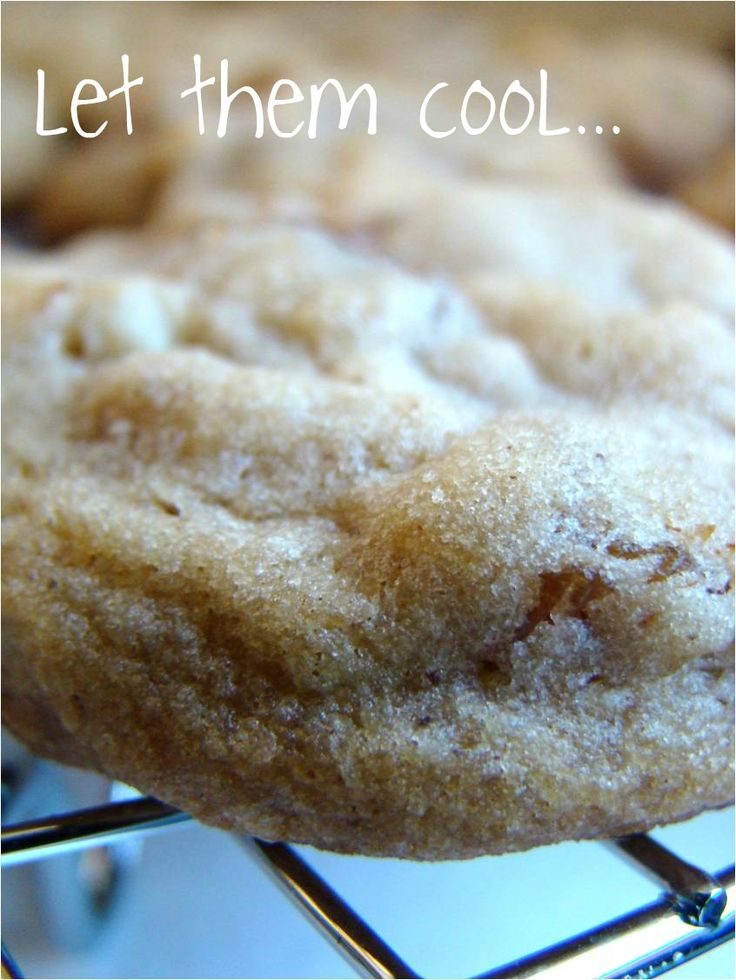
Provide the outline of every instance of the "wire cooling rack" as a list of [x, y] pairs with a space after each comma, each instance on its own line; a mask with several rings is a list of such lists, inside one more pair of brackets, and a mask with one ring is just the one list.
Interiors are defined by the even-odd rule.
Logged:
[[[734, 866], [712, 874], [692, 865], [645, 834], [639, 834], [608, 841], [617, 853], [664, 888], [660, 899], [557, 944], [477, 975], [484, 978], [539, 977], [656, 977], [734, 938]], [[418, 975], [291, 846], [238, 835], [237, 839], [256, 856], [301, 909], [347, 959], [360, 976], [415, 979]], [[155, 799], [143, 797], [5, 826], [2, 832], [3, 866], [28, 862], [75, 850], [113, 844], [189, 820], [189, 816]], [[2, 949], [3, 977], [23, 976], [6, 946]]]

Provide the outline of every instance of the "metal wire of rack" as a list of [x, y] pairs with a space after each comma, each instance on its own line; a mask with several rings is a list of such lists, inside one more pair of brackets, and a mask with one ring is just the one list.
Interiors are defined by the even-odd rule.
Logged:
[[[618, 978], [659, 976], [733, 938], [736, 902], [733, 865], [712, 875], [690, 864], [648, 836], [639, 834], [608, 841], [615, 851], [664, 888], [660, 899], [555, 945], [481, 973], [477, 978], [545, 977], [549, 979], [576, 976]], [[415, 978], [420, 977], [290, 845], [237, 835], [241, 844], [255, 854], [284, 890], [344, 956], [358, 975], [381, 978]], [[191, 817], [149, 796], [9, 825], [2, 830], [2, 866], [24, 863], [72, 851], [109, 844], [173, 826]], [[23, 976], [6, 946], [2, 950], [2, 977]]]

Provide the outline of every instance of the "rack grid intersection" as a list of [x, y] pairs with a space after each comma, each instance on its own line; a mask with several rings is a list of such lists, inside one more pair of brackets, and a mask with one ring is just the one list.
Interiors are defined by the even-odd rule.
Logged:
[[[734, 865], [712, 875], [688, 863], [644, 833], [608, 841], [617, 852], [662, 886], [663, 894], [657, 901], [533, 954], [477, 975], [481, 978], [514, 978], [538, 976], [548, 980], [576, 976], [618, 978], [658, 976], [734, 938]], [[289, 896], [336, 947], [359, 975], [380, 978], [416, 978], [420, 977], [291, 846], [235, 834], [244, 847], [257, 856]], [[191, 819], [188, 815], [151, 797], [141, 797], [6, 826], [2, 832], [2, 863], [4, 867], [116, 842], [169, 827]], [[22, 976], [11, 954], [3, 944], [2, 977]]]

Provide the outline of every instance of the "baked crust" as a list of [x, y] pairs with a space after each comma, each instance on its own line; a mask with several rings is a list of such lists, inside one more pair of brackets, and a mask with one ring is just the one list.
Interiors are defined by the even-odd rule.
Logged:
[[730, 250], [675, 207], [615, 194], [584, 194], [454, 181], [442, 197], [397, 204], [380, 221], [339, 218], [326, 205], [280, 217], [277, 198], [176, 202], [140, 234], [93, 236], [51, 257], [12, 261], [4, 285], [4, 713], [11, 730], [42, 754], [104, 771], [218, 826], [350, 852], [429, 859], [456, 858], [638, 830], [728, 803], [732, 795], [732, 607]]

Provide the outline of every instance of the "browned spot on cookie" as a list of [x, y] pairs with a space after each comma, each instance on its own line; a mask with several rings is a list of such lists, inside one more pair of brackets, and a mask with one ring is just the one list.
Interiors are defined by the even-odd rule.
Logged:
[[693, 534], [702, 541], [704, 542], [708, 540], [716, 530], [716, 525], [712, 524], [698, 524], [693, 527]]
[[168, 515], [175, 516], [180, 516], [181, 512], [178, 506], [171, 502], [161, 499], [155, 499], [154, 502], [158, 508]]
[[647, 628], [654, 624], [658, 618], [658, 613], [653, 611], [648, 611], [641, 616], [638, 620], [638, 625], [643, 628]]
[[683, 548], [666, 542], [651, 546], [643, 546], [622, 540], [617, 540], [610, 543], [607, 547], [607, 552], [615, 558], [627, 560], [636, 560], [652, 556], [656, 556], [658, 560], [653, 571], [646, 580], [648, 584], [663, 581], [675, 575], [694, 568], [695, 561], [691, 554]]
[[541, 622], [554, 622], [554, 617], [587, 620], [589, 606], [603, 599], [613, 591], [598, 572], [572, 567], [568, 567], [556, 572], [543, 572], [540, 576], [540, 590], [537, 602], [528, 613], [525, 620], [514, 634], [514, 641], [522, 640], [529, 636]]
[[71, 328], [68, 332], [63, 341], [63, 350], [66, 355], [73, 359], [81, 359], [85, 356], [86, 350], [84, 340], [80, 331], [75, 328]]
[[493, 658], [493, 646], [487, 650], [480, 664], [480, 680], [486, 690], [506, 686], [511, 682], [511, 673], [506, 667]]

